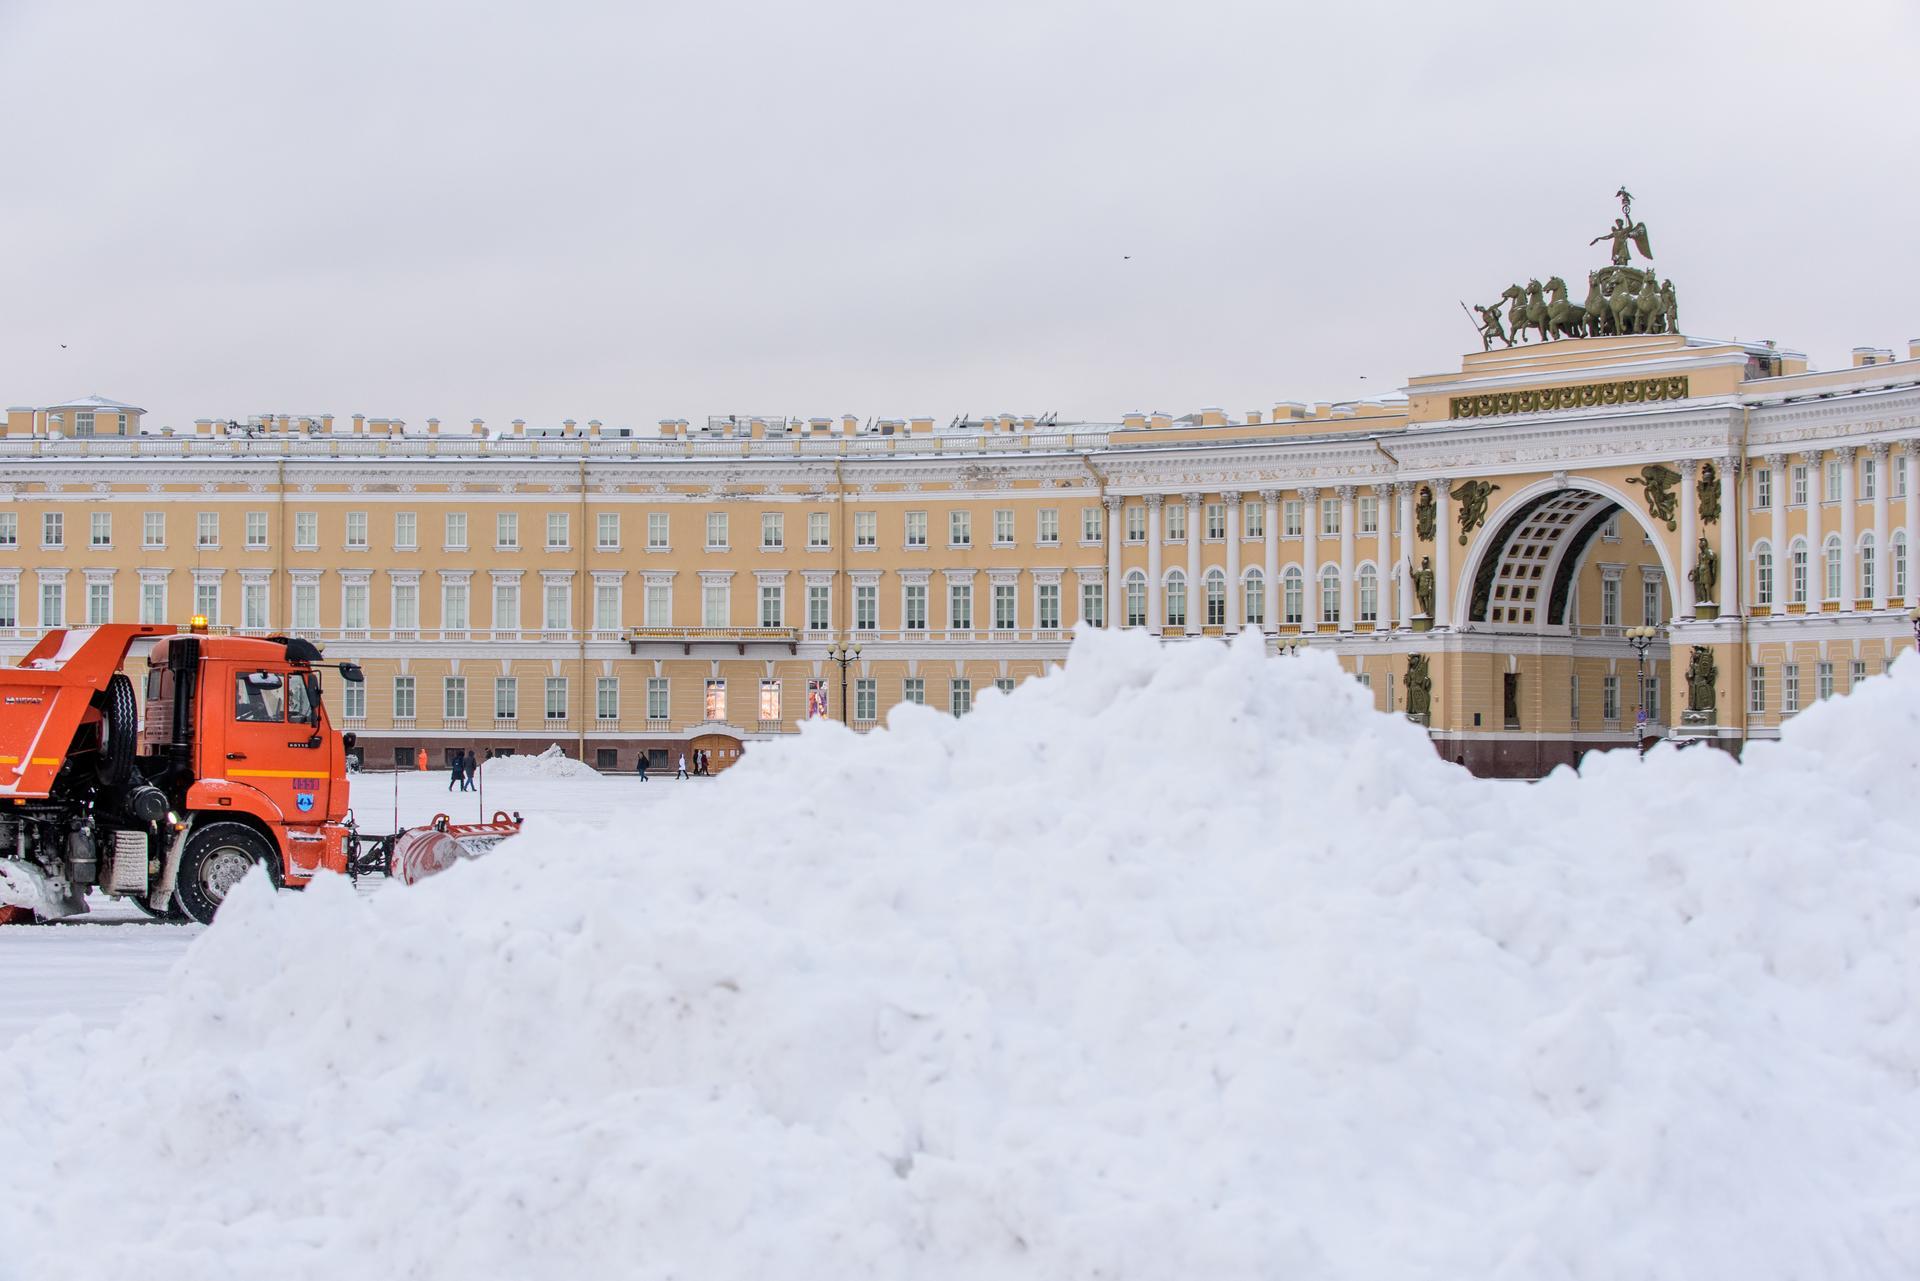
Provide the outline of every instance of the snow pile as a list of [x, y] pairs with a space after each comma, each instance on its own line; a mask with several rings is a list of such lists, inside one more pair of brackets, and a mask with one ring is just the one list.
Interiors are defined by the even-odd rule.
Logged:
[[492, 757], [480, 763], [488, 781], [525, 778], [559, 779], [597, 777], [599, 772], [583, 762], [567, 756], [560, 745], [555, 744], [536, 755], [515, 755]]
[[908, 706], [868, 740], [816, 724], [798, 745], [760, 748], [717, 781], [599, 823], [536, 816], [526, 837], [415, 889], [361, 897], [337, 880], [279, 898], [251, 879], [186, 957], [167, 994], [111, 1032], [30, 1035], [0, 1062], [0, 1274], [53, 1277], [1185, 1278], [1234, 1279], [1909, 1278], [1920, 1273], [1920, 877], [1911, 818], [1920, 775], [1920, 663], [1804, 714], [1743, 767], [1710, 750], [1614, 756], [1532, 787], [1471, 781], [1319, 655], [1267, 661], [1256, 646], [1083, 636], [1068, 669], [956, 719]]

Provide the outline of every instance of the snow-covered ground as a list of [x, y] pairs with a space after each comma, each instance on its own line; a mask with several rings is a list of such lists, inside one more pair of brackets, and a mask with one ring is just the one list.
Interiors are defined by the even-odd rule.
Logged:
[[[1913, 830], [1920, 775], [1920, 661], [1804, 713], [1741, 764], [1710, 750], [1611, 755], [1528, 788], [1472, 781], [1319, 654], [1269, 661], [1259, 648], [1092, 634], [1066, 668], [955, 718], [910, 706], [870, 737], [819, 724], [705, 782], [523, 779], [485, 802], [535, 816], [524, 836], [423, 884], [358, 896], [336, 879], [288, 896], [249, 879], [156, 992], [108, 1027], [42, 1026], [0, 1053], [0, 1278], [502, 1277], [1287, 1279], [1391, 1281], [1880, 1281], [1920, 1276], [1920, 870]], [[446, 799], [417, 778], [402, 783], [402, 812]], [[376, 778], [357, 802], [369, 826], [379, 817]]]

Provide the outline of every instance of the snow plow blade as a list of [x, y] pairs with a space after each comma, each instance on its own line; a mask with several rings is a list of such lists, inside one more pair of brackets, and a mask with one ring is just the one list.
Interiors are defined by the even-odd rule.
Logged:
[[354, 875], [379, 872], [405, 884], [414, 884], [442, 871], [464, 859], [478, 857], [521, 830], [520, 816], [497, 811], [488, 823], [454, 824], [446, 814], [437, 815], [427, 826], [402, 831], [390, 837], [378, 838], [369, 853], [355, 860]]

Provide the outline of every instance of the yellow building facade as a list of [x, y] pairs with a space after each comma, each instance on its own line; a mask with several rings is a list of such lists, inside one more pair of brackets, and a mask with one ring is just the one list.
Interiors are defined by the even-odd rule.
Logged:
[[1777, 347], [1653, 334], [1563, 340], [1476, 354], [1386, 400], [1068, 423], [1010, 415], [974, 421], [743, 418], [664, 422], [644, 434], [570, 422], [549, 429], [285, 414], [159, 432], [133, 407], [101, 398], [9, 411], [0, 449], [0, 652], [17, 656], [46, 628], [116, 620], [185, 623], [196, 612], [237, 633], [305, 635], [366, 668], [365, 686], [328, 691], [370, 765], [560, 745], [605, 769], [707, 747], [718, 767], [817, 714], [869, 727], [904, 700], [965, 714], [981, 698], [1065, 660], [1075, 626], [1142, 628], [1169, 639], [1260, 630], [1276, 653], [1303, 645], [1330, 650], [1393, 712], [1417, 703], [1438, 751], [1483, 773], [1534, 776], [1587, 750], [1633, 744], [1643, 701], [1646, 733], [1738, 745], [1774, 734], [1797, 709], [1877, 674], [1913, 639], [1912, 541], [1920, 529], [1920, 353], [1861, 349], [1850, 369], [1818, 373]]

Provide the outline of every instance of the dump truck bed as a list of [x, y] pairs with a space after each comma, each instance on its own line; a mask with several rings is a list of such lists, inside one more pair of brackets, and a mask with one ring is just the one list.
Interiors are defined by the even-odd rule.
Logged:
[[49, 630], [16, 667], [0, 667], [0, 798], [46, 798], [81, 726], [94, 711], [93, 698], [105, 690], [136, 639], [169, 635], [177, 629], [166, 625], [108, 624], [90, 628]]

